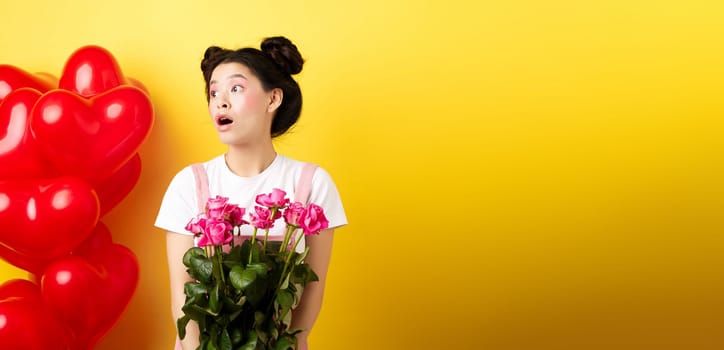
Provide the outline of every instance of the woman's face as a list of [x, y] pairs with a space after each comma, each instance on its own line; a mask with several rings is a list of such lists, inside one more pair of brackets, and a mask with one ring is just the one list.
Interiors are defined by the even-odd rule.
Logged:
[[229, 145], [237, 145], [252, 144], [258, 142], [263, 142], [271, 138], [270, 134], [271, 122], [273, 117], [272, 98], [272, 92], [265, 92], [258, 78], [245, 65], [234, 62], [220, 64], [213, 70], [209, 84], [209, 112], [222, 143]]

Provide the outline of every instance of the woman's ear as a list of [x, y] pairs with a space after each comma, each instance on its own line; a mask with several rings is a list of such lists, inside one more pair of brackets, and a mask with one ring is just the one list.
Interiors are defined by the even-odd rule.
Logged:
[[274, 88], [270, 93], [269, 97], [270, 97], [267, 111], [271, 113], [277, 110], [281, 104], [283, 99], [283, 90], [280, 88]]

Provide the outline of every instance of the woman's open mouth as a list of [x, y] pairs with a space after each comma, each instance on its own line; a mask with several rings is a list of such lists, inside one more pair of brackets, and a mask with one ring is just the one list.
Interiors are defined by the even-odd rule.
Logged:
[[222, 115], [220, 117], [219, 115], [216, 119], [217, 124], [221, 126], [228, 125], [233, 123], [233, 120], [226, 116]]

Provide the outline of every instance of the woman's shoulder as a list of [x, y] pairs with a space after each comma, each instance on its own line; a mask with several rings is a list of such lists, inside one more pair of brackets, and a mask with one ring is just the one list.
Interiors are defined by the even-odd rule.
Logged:
[[220, 166], [225, 164], [223, 160], [223, 155], [220, 155], [205, 161], [194, 163], [188, 164], [179, 170], [177, 172], [172, 179], [172, 183], [176, 183], [185, 186], [190, 183], [195, 181], [194, 178], [193, 169], [195, 166], [199, 166], [203, 167], [206, 172], [212, 169], [218, 168]]
[[321, 166], [317, 162], [305, 161], [292, 158], [279, 154], [280, 161], [281, 165], [280, 170], [287, 172], [291, 172], [298, 176], [307, 168], [309, 169], [313, 169], [315, 177], [319, 174], [323, 177], [329, 177], [329, 173]]
[[296, 184], [307, 181], [310, 182], [312, 188], [317, 190], [312, 192], [324, 191], [325, 193], [328, 188], [336, 188], [335, 183], [329, 172], [322, 166], [315, 162], [305, 161], [284, 157], [283, 161], [287, 164], [282, 171], [291, 174]]
[[212, 158], [202, 162], [190, 164], [187, 168], [190, 168], [196, 164], [198, 164], [202, 165], [205, 169], [212, 169], [220, 167], [225, 167], [226, 165], [223, 153]]

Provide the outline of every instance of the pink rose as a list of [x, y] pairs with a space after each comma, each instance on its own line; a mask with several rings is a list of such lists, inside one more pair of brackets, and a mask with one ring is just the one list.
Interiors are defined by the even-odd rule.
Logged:
[[229, 243], [233, 239], [232, 232], [232, 227], [230, 223], [223, 220], [210, 219], [206, 221], [206, 226], [205, 231], [198, 243], [199, 246], [216, 245], [220, 245]]
[[299, 220], [303, 213], [305, 208], [301, 202], [295, 202], [291, 204], [284, 210], [283, 214], [286, 224], [293, 226], [300, 227]]
[[318, 234], [322, 230], [326, 229], [329, 223], [327, 219], [324, 214], [323, 208], [313, 203], [311, 203], [304, 211], [300, 220], [300, 225], [303, 230], [305, 235], [309, 235]]
[[279, 208], [283, 208], [289, 203], [289, 199], [285, 198], [286, 192], [280, 189], [274, 188], [271, 193], [267, 194], [261, 194], [257, 195], [256, 199], [256, 203], [269, 208], [273, 208], [274, 207]]
[[224, 217], [226, 213], [225, 208], [228, 202], [228, 198], [217, 195], [217, 196], [208, 199], [206, 207], [208, 217], [215, 219], [220, 219]]
[[242, 219], [245, 213], [245, 209], [241, 208], [236, 205], [227, 205], [226, 207], [228, 211], [228, 219], [233, 226], [239, 226], [244, 224], [248, 224], [248, 222]]
[[186, 225], [185, 229], [190, 232], [196, 234], [194, 235], [202, 234], [205, 230], [206, 223], [206, 219], [204, 215], [200, 215], [190, 220], [188, 224]]
[[271, 217], [271, 212], [268, 208], [259, 206], [254, 206], [255, 211], [251, 213], [250, 212], [251, 222], [253, 226], [259, 229], [269, 229], [274, 225], [274, 221]]

